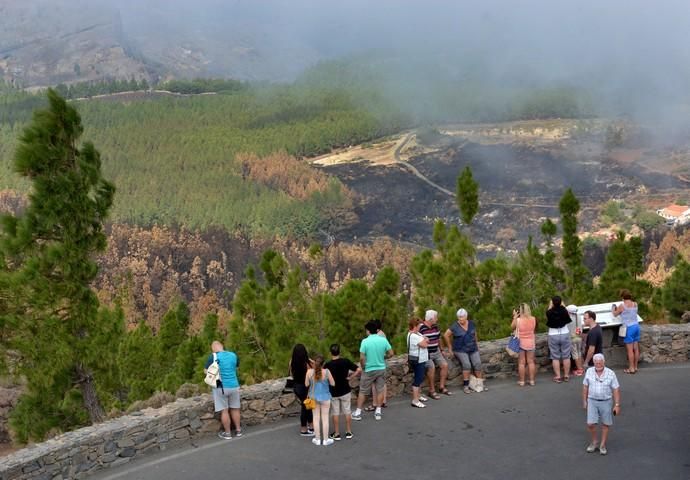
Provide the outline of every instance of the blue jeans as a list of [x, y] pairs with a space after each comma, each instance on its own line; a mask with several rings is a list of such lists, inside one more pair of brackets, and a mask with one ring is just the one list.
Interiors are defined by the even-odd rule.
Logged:
[[426, 375], [426, 362], [410, 362], [410, 366], [414, 373], [413, 387], [420, 387], [422, 384]]

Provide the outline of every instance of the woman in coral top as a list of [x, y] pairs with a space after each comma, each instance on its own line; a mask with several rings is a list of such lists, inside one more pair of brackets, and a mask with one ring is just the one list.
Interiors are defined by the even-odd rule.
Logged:
[[525, 303], [521, 303], [518, 310], [514, 310], [511, 328], [517, 330], [520, 343], [520, 350], [518, 358], [518, 371], [519, 377], [518, 386], [525, 386], [525, 365], [526, 363], [529, 376], [529, 385], [534, 386], [535, 384], [536, 367], [535, 360], [535, 332], [537, 325], [536, 317], [532, 316], [530, 307]]

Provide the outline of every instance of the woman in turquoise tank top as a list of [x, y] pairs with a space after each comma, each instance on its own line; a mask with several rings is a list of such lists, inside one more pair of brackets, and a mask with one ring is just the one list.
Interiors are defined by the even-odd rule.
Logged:
[[316, 406], [313, 411], [315, 438], [311, 441], [316, 445], [321, 445], [326, 446], [334, 444], [334, 440], [329, 437], [329, 414], [331, 399], [331, 395], [329, 385], [334, 386], [335, 382], [333, 377], [328, 369], [323, 368], [324, 359], [322, 355], [315, 355], [313, 368], [308, 369], [305, 380], [305, 385], [309, 387], [309, 397], [313, 398], [316, 402]]

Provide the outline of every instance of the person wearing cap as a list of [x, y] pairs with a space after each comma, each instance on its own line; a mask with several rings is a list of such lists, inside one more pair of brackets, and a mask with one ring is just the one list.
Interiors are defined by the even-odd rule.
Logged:
[[452, 392], [447, 389], [446, 384], [448, 373], [448, 363], [442, 352], [440, 345], [441, 334], [438, 325], [438, 312], [434, 310], [426, 310], [423, 323], [419, 326], [419, 333], [423, 335], [428, 341], [427, 347], [429, 359], [426, 365], [426, 377], [428, 381], [429, 389], [429, 397], [439, 400], [440, 396], [436, 391], [435, 386], [436, 368], [440, 371], [439, 390], [441, 394], [452, 395]]
[[448, 350], [452, 349], [452, 353], [460, 362], [462, 367], [463, 383], [463, 391], [468, 394], [472, 391], [469, 386], [470, 374], [474, 370], [474, 375], [481, 380], [483, 379], [481, 360], [478, 348], [478, 339], [476, 327], [473, 321], [469, 320], [467, 311], [461, 307], [457, 312], [457, 321], [452, 324], [444, 333], [444, 337], [446, 344], [451, 346]]
[[[587, 427], [591, 437], [590, 443], [586, 448], [586, 453], [594, 453], [598, 448], [601, 455], [608, 455], [606, 444], [610, 428], [613, 423], [613, 416], [620, 414], [621, 404], [620, 387], [615, 372], [605, 366], [605, 358], [603, 354], [599, 353], [593, 356], [594, 366], [588, 368], [584, 376], [582, 393], [583, 407], [587, 412]], [[597, 442], [597, 425], [601, 425], [601, 441]]]

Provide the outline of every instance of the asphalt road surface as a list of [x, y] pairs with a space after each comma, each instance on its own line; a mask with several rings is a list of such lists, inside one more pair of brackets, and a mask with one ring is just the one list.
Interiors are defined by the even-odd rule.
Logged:
[[354, 438], [326, 447], [312, 445], [311, 439], [298, 436], [298, 419], [288, 419], [268, 426], [246, 427], [244, 437], [225, 442], [212, 435], [192, 445], [149, 455], [121, 468], [103, 471], [94, 477], [100, 479], [152, 479], [171, 480], [196, 478], [342, 480], [448, 478], [488, 479], [521, 478], [553, 480], [564, 479], [690, 480], [690, 364], [645, 367], [634, 375], [625, 375], [620, 368], [615, 370], [621, 383], [622, 409], [610, 432], [607, 456], [584, 452], [589, 439], [581, 406], [581, 377], [572, 377], [570, 383], [554, 384], [547, 375], [538, 376], [536, 387], [518, 387], [513, 380], [487, 381], [488, 392], [467, 395], [455, 386], [453, 396], [430, 401], [427, 409], [411, 408], [407, 397], [394, 399], [379, 422], [370, 413], [365, 413], [362, 422], [353, 422]]

